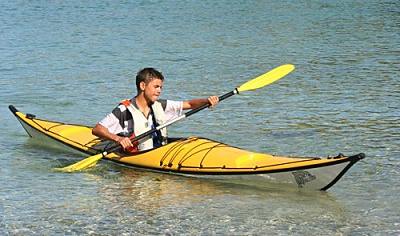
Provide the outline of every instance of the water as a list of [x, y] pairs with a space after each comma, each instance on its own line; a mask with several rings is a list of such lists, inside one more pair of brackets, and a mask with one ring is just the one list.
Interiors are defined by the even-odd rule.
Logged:
[[[0, 233], [8, 235], [141, 235], [398, 235], [400, 231], [399, 202], [400, 115], [399, 44], [399, 2], [394, 0], [284, 1], [78, 1], [20, 1], [0, 2], [0, 112], [4, 120], [0, 130], [1, 143]], [[293, 156], [332, 156], [342, 152], [349, 155], [365, 151], [368, 157], [355, 165], [329, 192], [307, 191], [267, 186], [255, 187], [178, 177], [129, 169], [104, 162], [89, 171], [70, 174], [55, 172], [53, 168], [73, 163], [79, 156], [61, 150], [49, 149], [31, 140], [8, 110], [8, 105], [12, 104], [22, 111], [36, 114], [40, 118], [89, 125], [93, 125], [112, 109], [118, 101], [131, 96], [134, 91], [133, 77], [141, 67], [152, 66], [161, 69], [166, 77], [162, 96], [171, 99], [188, 99], [211, 95], [221, 95], [278, 66], [287, 63], [293, 63], [297, 68], [289, 75], [268, 87], [229, 98], [210, 111], [204, 111], [172, 126], [169, 133], [179, 136], [203, 136], [254, 151]]]

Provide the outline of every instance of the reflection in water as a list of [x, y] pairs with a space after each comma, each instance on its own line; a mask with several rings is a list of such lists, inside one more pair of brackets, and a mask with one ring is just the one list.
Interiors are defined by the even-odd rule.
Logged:
[[[286, 189], [278, 186], [251, 186], [235, 183], [219, 182], [130, 169], [126, 167], [103, 163], [94, 171], [85, 172], [85, 183], [98, 185], [98, 194], [96, 198], [99, 204], [105, 204], [107, 214], [119, 223], [127, 226], [132, 223], [137, 228], [128, 230], [132, 232], [174, 232], [179, 233], [179, 228], [185, 225], [186, 229], [191, 229], [193, 233], [205, 232], [216, 233], [209, 229], [205, 229], [201, 227], [202, 222], [206, 222], [210, 219], [216, 220], [235, 230], [239, 221], [242, 228], [248, 230], [252, 227], [261, 227], [254, 225], [269, 220], [275, 227], [281, 222], [294, 218], [303, 217], [303, 212], [315, 212], [308, 217], [317, 217], [308, 223], [312, 224], [320, 217], [324, 217], [328, 220], [343, 222], [347, 220], [345, 215], [346, 209], [335, 197], [326, 192], [290, 188]], [[112, 208], [106, 208], [107, 204], [111, 204]], [[286, 211], [292, 209], [289, 215]]]

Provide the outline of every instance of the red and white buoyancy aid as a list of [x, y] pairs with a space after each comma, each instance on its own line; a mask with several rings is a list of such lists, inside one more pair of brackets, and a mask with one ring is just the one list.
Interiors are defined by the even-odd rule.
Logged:
[[[130, 137], [131, 139], [139, 135], [148, 131], [157, 126], [164, 124], [166, 121], [164, 109], [162, 107], [161, 103], [156, 101], [151, 107], [153, 114], [153, 123], [154, 127], [152, 127], [148, 120], [139, 109], [137, 109], [128, 99], [121, 102], [130, 112], [132, 114], [133, 122], [133, 133], [134, 137]], [[154, 135], [150, 135], [137, 141], [138, 143], [134, 142], [134, 147], [126, 149], [129, 152], [133, 152], [146, 150], [154, 148], [154, 143], [153, 141]], [[165, 145], [167, 142], [167, 132], [166, 127], [158, 131], [156, 137], [161, 145]]]

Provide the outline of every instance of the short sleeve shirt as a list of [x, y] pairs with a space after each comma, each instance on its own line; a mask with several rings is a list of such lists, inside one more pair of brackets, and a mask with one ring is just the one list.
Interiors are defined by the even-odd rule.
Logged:
[[[131, 136], [133, 132], [133, 119], [131, 114], [128, 109], [123, 105], [121, 104], [112, 110], [112, 112], [102, 119], [99, 124], [105, 127], [111, 133], [116, 134], [127, 137]], [[165, 113], [166, 121], [169, 121], [180, 116], [182, 114], [183, 106], [183, 101], [174, 101], [161, 99], [157, 101], [160, 102], [163, 108]], [[153, 113], [149, 113], [148, 120], [149, 124], [153, 125], [153, 117], [152, 119]], [[131, 103], [137, 108], [135, 101], [135, 99], [130, 99]]]

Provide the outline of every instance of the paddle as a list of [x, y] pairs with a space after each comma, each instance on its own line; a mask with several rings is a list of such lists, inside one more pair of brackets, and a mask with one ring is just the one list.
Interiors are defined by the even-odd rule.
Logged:
[[[289, 73], [294, 69], [294, 65], [287, 64], [276, 68], [260, 76], [245, 83], [239, 87], [230, 92], [223, 95], [219, 97], [220, 102], [221, 101], [232, 96], [241, 92], [257, 89], [265, 86], [270, 84], [283, 77]], [[59, 170], [64, 171], [71, 172], [84, 169], [90, 167], [94, 165], [101, 159], [110, 153], [116, 151], [121, 147], [117, 146], [96, 155], [87, 158], [72, 165], [62, 168], [56, 168]], [[132, 139], [131, 142], [134, 142], [150, 135], [157, 131], [166, 127], [178, 121], [188, 117], [208, 107], [211, 105], [207, 103], [180, 116], [166, 123], [148, 131]]]

